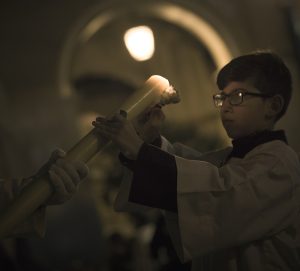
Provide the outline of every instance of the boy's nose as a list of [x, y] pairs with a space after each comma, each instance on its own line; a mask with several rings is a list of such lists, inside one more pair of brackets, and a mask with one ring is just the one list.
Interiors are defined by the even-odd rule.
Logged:
[[231, 112], [232, 110], [232, 106], [229, 101], [228, 97], [226, 97], [223, 101], [221, 108], [221, 111], [224, 112]]

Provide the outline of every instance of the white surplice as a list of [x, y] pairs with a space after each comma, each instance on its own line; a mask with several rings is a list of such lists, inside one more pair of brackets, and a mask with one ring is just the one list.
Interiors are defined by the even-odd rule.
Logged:
[[[300, 270], [299, 252], [300, 248], [300, 165], [298, 156], [295, 151], [282, 141], [274, 140], [257, 146], [246, 154], [244, 158], [231, 157], [227, 162], [226, 158], [231, 151], [231, 147], [203, 155], [180, 144], [171, 145], [164, 139], [162, 148], [175, 155], [177, 170], [177, 199], [178, 213], [164, 211], [168, 228], [178, 255], [182, 261], [192, 260], [192, 270], [245, 270], [249, 271], [284, 270]], [[123, 180], [115, 204], [115, 209], [119, 211], [128, 211], [141, 208], [145, 210], [149, 208], [128, 201], [132, 173], [128, 171]]]

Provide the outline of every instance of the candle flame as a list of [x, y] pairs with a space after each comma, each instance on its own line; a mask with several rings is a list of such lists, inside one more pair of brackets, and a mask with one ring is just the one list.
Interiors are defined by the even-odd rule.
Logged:
[[180, 99], [179, 92], [173, 88], [174, 87], [170, 85], [170, 86], [165, 89], [162, 94], [161, 97], [160, 105], [163, 106], [169, 104], [174, 104], [180, 102]]
[[176, 92], [176, 91], [172, 85], [169, 86], [169, 87], [165, 89], [165, 93], [166, 92], [169, 94], [175, 94]]

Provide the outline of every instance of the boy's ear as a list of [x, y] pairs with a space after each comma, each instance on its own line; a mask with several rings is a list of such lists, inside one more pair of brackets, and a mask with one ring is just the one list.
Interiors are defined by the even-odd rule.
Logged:
[[270, 98], [269, 97], [268, 107], [266, 115], [267, 118], [271, 118], [275, 117], [282, 111], [284, 104], [284, 100], [282, 96], [280, 95], [276, 95]]

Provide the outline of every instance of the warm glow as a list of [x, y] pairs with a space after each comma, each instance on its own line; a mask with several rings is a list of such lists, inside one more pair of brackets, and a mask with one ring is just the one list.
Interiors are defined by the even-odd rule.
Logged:
[[[123, 2], [114, 7], [103, 12], [103, 7], [100, 8], [99, 14], [95, 16], [95, 9], [91, 10], [91, 14], [85, 17], [90, 18], [94, 16], [93, 20], [80, 22], [70, 35], [63, 49], [59, 73], [59, 82], [63, 97], [69, 97], [73, 91], [70, 84], [71, 72], [71, 64], [74, 58], [74, 54], [79, 47], [84, 45], [104, 27], [110, 23], [114, 22], [119, 18], [131, 13], [134, 9], [135, 13], [139, 13], [165, 21], [187, 31], [196, 37], [207, 49], [215, 62], [218, 70], [226, 64], [235, 56], [241, 53], [236, 46], [236, 42], [226, 28], [217, 18], [210, 17], [209, 15], [204, 17], [190, 10], [174, 4], [158, 1], [149, 1], [146, 5], [143, 0], [133, 7], [127, 5], [125, 0]], [[154, 53], [154, 38], [151, 29], [145, 26], [142, 27], [150, 34], [151, 40], [144, 48], [148, 47], [152, 43], [152, 50]], [[137, 50], [129, 48], [133, 48], [125, 41], [127, 49], [134, 58], [140, 61], [144, 59], [137, 59], [135, 56]], [[140, 27], [129, 29], [124, 36], [132, 30]], [[141, 43], [145, 43], [145, 38]], [[152, 55], [150, 53], [149, 59]]]
[[154, 39], [152, 30], [149, 27], [145, 26], [140, 26], [132, 28], [131, 28], [125, 32], [124, 37], [124, 41], [127, 48], [131, 56], [138, 61], [143, 61], [147, 60], [151, 58], [154, 52]]
[[174, 5], [162, 4], [153, 7], [153, 11], [161, 17], [174, 24], [186, 29], [197, 37], [205, 46], [210, 52], [219, 70], [232, 59], [231, 53], [225, 42], [220, 35], [212, 25], [201, 17], [190, 11]]

